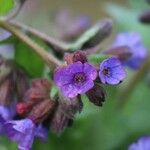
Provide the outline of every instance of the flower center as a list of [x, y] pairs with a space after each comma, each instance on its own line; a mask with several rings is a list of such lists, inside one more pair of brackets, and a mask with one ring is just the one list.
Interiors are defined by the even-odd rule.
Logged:
[[103, 68], [103, 73], [105, 76], [109, 76], [110, 74], [110, 69], [109, 68], [105, 68], [104, 70]]
[[79, 72], [75, 74], [74, 78], [74, 82], [77, 84], [83, 83], [86, 79], [86, 77], [84, 73], [83, 72]]

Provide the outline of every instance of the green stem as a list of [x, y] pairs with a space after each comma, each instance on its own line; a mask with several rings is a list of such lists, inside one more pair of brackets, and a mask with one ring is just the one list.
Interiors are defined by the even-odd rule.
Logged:
[[38, 37], [47, 42], [51, 45], [53, 49], [57, 49], [59, 51], [65, 51], [65, 50], [68, 46], [68, 44], [64, 42], [61, 41], [49, 36], [46, 34], [37, 30], [36, 29], [26, 25], [22, 23], [17, 22], [13, 20], [11, 20], [8, 22], [11, 26], [12, 25], [16, 27], [24, 30], [31, 33], [32, 34]]
[[60, 66], [62, 64], [59, 60], [49, 53], [44, 50], [46, 49], [44, 49], [36, 43], [30, 38], [25, 34], [15, 27], [10, 25], [6, 22], [4, 21], [0, 21], [0, 26], [5, 29], [9, 31], [16, 36], [22, 41], [25, 43], [35, 51], [45, 62], [49, 67], [56, 66]]
[[139, 82], [139, 80], [140, 82], [149, 68], [150, 66], [150, 56], [149, 56], [144, 63], [140, 69], [133, 77], [129, 82], [129, 83], [126, 87], [121, 93], [119, 96], [119, 103], [118, 105], [119, 109], [123, 108], [128, 101], [133, 92], [137, 86]]

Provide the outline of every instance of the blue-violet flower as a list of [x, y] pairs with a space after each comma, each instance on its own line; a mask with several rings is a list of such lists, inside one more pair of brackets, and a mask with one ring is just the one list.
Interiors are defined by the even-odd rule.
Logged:
[[127, 46], [129, 47], [131, 52], [131, 56], [125, 63], [125, 65], [129, 66], [132, 69], [138, 69], [141, 65], [147, 56], [147, 50], [144, 46], [142, 42], [142, 40], [139, 34], [135, 32], [124, 32], [126, 33], [122, 32], [124, 33], [119, 33], [116, 38], [112, 46], [113, 47], [123, 46]]
[[12, 120], [12, 116], [13, 117], [15, 112], [12, 110], [12, 108], [5, 106], [0, 105], [0, 134], [4, 134], [5, 132], [5, 125], [4, 125], [6, 121], [10, 120], [11, 118]]
[[100, 64], [100, 68], [99, 75], [100, 79], [103, 84], [109, 84], [114, 85], [118, 84], [122, 81], [123, 81], [126, 76], [126, 73], [124, 68], [119, 60], [120, 59], [115, 58], [117, 57], [111, 57], [113, 58], [109, 58], [105, 60]]
[[71, 98], [77, 96], [78, 94], [82, 94], [86, 92], [91, 89], [94, 85], [93, 79], [94, 80], [95, 80], [97, 76], [97, 72], [95, 68], [91, 65], [87, 63], [82, 63], [78, 61], [65, 67], [64, 67], [57, 69], [54, 75], [54, 80], [56, 84], [60, 89], [63, 95]]
[[32, 121], [33, 120], [27, 119], [22, 119], [24, 120], [10, 121], [6, 122], [5, 127], [6, 125], [6, 131], [8, 135], [9, 138], [14, 141], [18, 144], [18, 149], [21, 150], [30, 150], [31, 148], [35, 137], [37, 137], [41, 138], [45, 140], [47, 138], [47, 134], [45, 129], [42, 129], [42, 128], [35, 125]]

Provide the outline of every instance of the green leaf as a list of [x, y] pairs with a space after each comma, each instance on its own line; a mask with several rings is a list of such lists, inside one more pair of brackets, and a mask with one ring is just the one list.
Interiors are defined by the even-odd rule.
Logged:
[[99, 64], [100, 63], [104, 60], [110, 57], [109, 55], [99, 54], [91, 54], [93, 55], [89, 55], [88, 58], [89, 61], [95, 64]]
[[[44, 67], [44, 63], [42, 59], [29, 47], [25, 44], [19, 40], [16, 40], [15, 45], [15, 50], [16, 48], [15, 55], [15, 60], [17, 64], [24, 68], [31, 77], [40, 77], [43, 73]], [[47, 48], [44, 43], [40, 40], [36, 38], [33, 38], [39, 45], [44, 46]]]
[[14, 1], [12, 0], [0, 0], [0, 15], [4, 15], [10, 11], [14, 6]]

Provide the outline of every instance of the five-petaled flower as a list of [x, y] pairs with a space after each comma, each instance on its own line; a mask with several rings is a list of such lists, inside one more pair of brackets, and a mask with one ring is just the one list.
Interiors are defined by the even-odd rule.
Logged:
[[87, 63], [82, 63], [78, 61], [65, 67], [58, 68], [55, 73], [54, 76], [54, 80], [56, 84], [60, 89], [63, 95], [71, 98], [77, 96], [78, 94], [82, 94], [87, 92], [89, 90], [94, 86], [94, 82], [92, 82], [96, 79], [97, 75], [97, 70], [91, 65]]
[[105, 60], [100, 64], [100, 68], [99, 75], [100, 79], [103, 84], [109, 84], [114, 85], [118, 84], [122, 81], [123, 81], [126, 76], [126, 73], [124, 68], [119, 60], [120, 59], [115, 58], [117, 57], [111, 57], [113, 58], [109, 58]]

